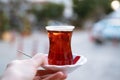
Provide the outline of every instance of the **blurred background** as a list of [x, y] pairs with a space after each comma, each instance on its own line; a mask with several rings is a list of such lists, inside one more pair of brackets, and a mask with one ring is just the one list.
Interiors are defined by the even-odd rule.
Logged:
[[49, 46], [49, 42], [46, 29], [45, 30], [45, 26], [50, 25], [73, 25], [75, 26], [75, 30], [73, 32], [71, 44], [72, 48], [72, 52], [87, 57], [88, 61], [85, 65], [81, 67], [69, 75], [67, 80], [100, 80], [119, 80], [120, 78], [120, 45], [120, 0], [0, 0], [0, 75], [2, 75], [4, 71], [7, 64], [11, 61], [17, 59], [23, 59], [27, 58], [27, 57], [16, 51], [20, 50], [24, 52], [29, 55], [33, 56], [37, 53], [43, 53], [47, 54], [48, 52]]

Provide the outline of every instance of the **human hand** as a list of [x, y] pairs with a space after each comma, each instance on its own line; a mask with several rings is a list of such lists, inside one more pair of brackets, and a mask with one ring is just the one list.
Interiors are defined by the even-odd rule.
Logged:
[[64, 73], [60, 71], [58, 72], [47, 70], [38, 70], [38, 67], [48, 64], [47, 61], [47, 57], [44, 55], [42, 55], [38, 54], [33, 57], [33, 58], [25, 60], [17, 60], [13, 61], [9, 64], [8, 65], [1, 79], [0, 80], [63, 80], [67, 77]]

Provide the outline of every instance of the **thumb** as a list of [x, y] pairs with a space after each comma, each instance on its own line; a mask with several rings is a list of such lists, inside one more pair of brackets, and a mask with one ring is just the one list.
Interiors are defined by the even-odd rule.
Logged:
[[35, 65], [36, 68], [37, 66], [37, 68], [43, 65], [48, 64], [47, 57], [46, 55], [42, 53], [40, 53], [36, 54], [36, 55], [32, 57], [32, 60]]

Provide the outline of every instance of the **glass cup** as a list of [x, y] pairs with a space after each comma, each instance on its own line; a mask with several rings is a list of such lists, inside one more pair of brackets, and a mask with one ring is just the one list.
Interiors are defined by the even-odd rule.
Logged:
[[72, 34], [74, 27], [75, 26], [47, 26], [46, 29], [48, 31], [49, 43], [49, 50], [48, 59], [48, 63], [51, 65], [69, 65], [73, 64], [73, 58], [71, 48], [71, 40]]

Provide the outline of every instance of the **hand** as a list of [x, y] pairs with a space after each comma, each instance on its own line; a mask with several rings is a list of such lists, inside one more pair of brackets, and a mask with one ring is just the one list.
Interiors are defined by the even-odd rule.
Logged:
[[38, 67], [48, 64], [47, 61], [47, 57], [44, 55], [36, 54], [38, 55], [35, 55], [32, 59], [22, 60], [17, 60], [13, 61], [9, 64], [8, 65], [1, 79], [0, 80], [64, 80], [67, 76], [62, 72], [61, 71], [57, 72], [49, 70], [38, 70]]

